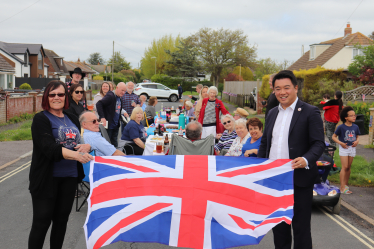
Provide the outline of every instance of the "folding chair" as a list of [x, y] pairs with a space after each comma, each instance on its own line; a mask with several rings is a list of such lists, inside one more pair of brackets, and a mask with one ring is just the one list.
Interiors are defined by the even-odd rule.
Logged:
[[[133, 146], [132, 146], [130, 141], [122, 140], [120, 140], [118, 145], [117, 149], [122, 150], [122, 152], [126, 154], [127, 155], [135, 155]], [[125, 147], [126, 149], [126, 147], [130, 149], [131, 149], [132, 153], [132, 154], [127, 153]]]
[[213, 135], [210, 135], [204, 139], [199, 140], [191, 141], [183, 137], [178, 136], [177, 134], [173, 134], [172, 137], [170, 145], [169, 154], [170, 155], [214, 155], [214, 151], [215, 139]]
[[101, 123], [99, 126], [99, 127], [101, 134], [110, 144], [111, 142], [109, 136], [106, 129], [105, 128]]
[[[76, 197], [76, 212], [79, 212], [82, 207], [87, 201], [87, 199], [90, 193], [89, 177], [90, 169], [90, 162], [83, 164], [83, 167], [85, 176], [80, 184], [77, 184], [77, 193], [78, 191], [78, 186], [80, 186], [84, 193], [84, 195], [83, 193], [84, 199], [80, 206], [78, 207], [79, 196]], [[93, 156], [95, 156], [95, 152], [94, 150], [89, 153], [90, 154]], [[86, 190], [83, 190], [84, 189]]]

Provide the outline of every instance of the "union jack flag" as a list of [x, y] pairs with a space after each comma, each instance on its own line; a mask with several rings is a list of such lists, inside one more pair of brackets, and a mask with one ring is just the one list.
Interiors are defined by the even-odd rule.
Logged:
[[293, 215], [293, 172], [290, 159], [273, 160], [256, 158], [201, 156], [178, 156], [167, 156], [95, 157], [90, 166], [90, 180], [91, 192], [88, 201], [88, 213], [84, 227], [86, 236], [87, 248], [98, 248], [118, 241], [135, 242], [156, 242], [172, 246], [194, 248], [226, 248], [254, 244], [258, 244], [268, 231], [281, 222], [291, 223]]

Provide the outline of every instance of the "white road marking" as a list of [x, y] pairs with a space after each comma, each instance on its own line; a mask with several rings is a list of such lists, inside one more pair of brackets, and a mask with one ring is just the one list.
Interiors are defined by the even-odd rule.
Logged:
[[31, 165], [31, 161], [28, 162], [22, 165], [10, 172], [0, 177], [0, 183], [16, 174], [24, 170], [25, 169], [26, 169]]
[[[319, 207], [318, 207], [323, 213], [339, 225], [349, 233], [356, 238], [362, 243], [368, 247], [368, 248], [373, 249], [374, 249], [374, 247], [368, 243], [351, 230], [343, 224], [336, 219], [330, 214], [326, 212], [323, 208]], [[364, 237], [368, 238], [368, 237], [364, 235]], [[369, 238], [370, 242], [372, 242], [371, 238], [370, 240]], [[342, 220], [344, 219], [340, 217]], [[361, 232], [359, 233], [363, 235]]]

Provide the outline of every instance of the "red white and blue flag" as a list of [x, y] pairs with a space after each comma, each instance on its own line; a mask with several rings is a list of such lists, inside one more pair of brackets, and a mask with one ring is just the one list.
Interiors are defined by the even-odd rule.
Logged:
[[86, 236], [87, 248], [99, 248], [119, 241], [134, 242], [156, 242], [172, 246], [194, 248], [222, 248], [258, 244], [268, 231], [281, 222], [291, 223], [293, 216], [293, 171], [291, 167], [291, 160], [285, 159], [275, 160], [241, 157], [192, 156], [178, 156], [165, 156], [95, 157], [90, 166], [90, 180], [91, 192], [88, 201], [88, 213], [84, 227]]

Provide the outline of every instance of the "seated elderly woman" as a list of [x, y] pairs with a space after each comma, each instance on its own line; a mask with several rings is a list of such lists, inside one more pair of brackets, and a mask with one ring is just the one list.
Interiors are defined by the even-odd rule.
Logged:
[[193, 118], [195, 118], [194, 109], [193, 105], [191, 101], [186, 101], [185, 103], [186, 115], [187, 117], [195, 119]]
[[249, 114], [245, 109], [241, 108], [238, 107], [234, 112], [234, 119], [237, 120], [241, 118], [242, 118], [246, 119]]
[[219, 140], [217, 144], [216, 142], [215, 149], [216, 153], [221, 155], [225, 155], [231, 146], [233, 142], [237, 136], [237, 134], [235, 130], [235, 121], [233, 117], [229, 114], [228, 114], [221, 116], [221, 121], [225, 129], [225, 131], [221, 134], [217, 134], [216, 138], [220, 139]]
[[145, 108], [145, 112], [147, 117], [148, 123], [150, 125], [154, 123], [154, 117], [156, 116], [156, 112], [155, 107], [156, 106], [158, 102], [157, 97], [153, 96], [151, 96], [148, 102], [148, 106]]
[[[142, 121], [144, 118], [143, 111], [141, 107], [135, 107], [133, 110], [130, 118], [131, 118], [130, 122], [127, 124], [123, 130], [121, 140], [127, 141], [132, 146], [135, 155], [142, 155], [145, 147], [145, 143], [147, 134], [144, 127], [142, 123]], [[130, 154], [132, 153], [132, 149], [131, 149], [127, 146], [125, 147], [126, 153], [126, 154]], [[121, 141], [120, 144], [122, 144]]]
[[255, 118], [250, 118], [247, 122], [247, 128], [250, 134], [251, 138], [247, 140], [247, 142], [243, 145], [242, 150], [242, 155], [240, 156], [251, 157], [257, 157], [258, 150], [260, 146], [263, 133], [263, 125], [261, 121], [258, 118], [254, 117]]
[[241, 156], [242, 152], [242, 148], [245, 143], [246, 143], [249, 138], [250, 140], [250, 135], [246, 126], [246, 120], [244, 119], [239, 119], [235, 121], [235, 129], [238, 136], [239, 137], [236, 137], [227, 153], [226, 152], [225, 156]]

